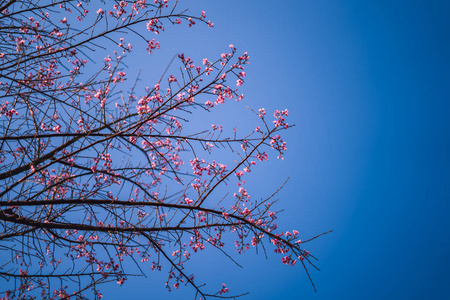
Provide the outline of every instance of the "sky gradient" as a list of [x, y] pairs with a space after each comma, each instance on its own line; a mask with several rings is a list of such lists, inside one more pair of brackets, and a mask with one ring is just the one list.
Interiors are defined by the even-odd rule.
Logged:
[[[245, 104], [255, 109], [263, 107], [268, 111], [286, 108], [290, 110], [289, 122], [297, 125], [284, 134], [288, 149], [285, 161], [274, 161], [255, 169], [248, 183], [249, 192], [256, 197], [264, 197], [273, 191], [289, 176], [289, 182], [279, 194], [278, 208], [286, 209], [279, 217], [279, 226], [287, 230], [298, 229], [304, 239], [329, 230], [333, 232], [305, 245], [319, 260], [317, 264], [322, 272], [310, 271], [318, 292], [314, 292], [301, 266], [287, 267], [281, 263], [280, 256], [269, 253], [269, 258], [251, 253], [238, 258], [244, 269], [236, 268], [221, 256], [210, 252], [198, 257], [196, 273], [220, 286], [223, 281], [232, 293], [250, 292], [246, 299], [450, 299], [449, 251], [450, 163], [449, 89], [450, 85], [450, 1], [351, 1], [253, 1], [247, 0], [209, 1], [195, 1], [189, 12], [197, 13], [204, 9], [215, 25], [212, 30], [200, 25], [189, 29], [169, 28], [159, 39], [162, 50], [148, 58], [157, 78], [174, 54], [183, 52], [197, 60], [207, 57], [218, 57], [232, 43], [242, 52], [249, 51], [251, 65], [246, 69]], [[162, 287], [166, 274], [149, 273], [148, 279], [131, 280], [123, 286], [102, 287], [105, 299], [192, 299], [190, 287], [169, 293]], [[246, 111], [223, 116], [229, 126], [246, 127]]]

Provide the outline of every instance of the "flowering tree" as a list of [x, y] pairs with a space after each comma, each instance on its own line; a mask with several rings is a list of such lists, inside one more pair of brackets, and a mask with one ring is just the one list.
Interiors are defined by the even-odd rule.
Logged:
[[[0, 1], [0, 273], [0, 299], [27, 299], [35, 297], [46, 299], [84, 299], [101, 298], [99, 284], [113, 281], [121, 285], [132, 276], [156, 270], [169, 272], [165, 285], [169, 291], [183, 285], [192, 286], [196, 298], [225, 297], [229, 290], [225, 285], [211, 292], [196, 280], [189, 267], [190, 257], [208, 247], [242, 253], [250, 248], [263, 246], [264, 241], [272, 245], [285, 265], [302, 264], [306, 271], [313, 257], [302, 248], [298, 232], [278, 231], [272, 197], [260, 201], [252, 199], [245, 188], [245, 178], [254, 166], [269, 159], [270, 151], [281, 159], [287, 146], [278, 133], [290, 127], [285, 120], [289, 111], [275, 111], [273, 120], [269, 120], [264, 109], [253, 111], [260, 119], [260, 125], [248, 134], [240, 136], [235, 132], [227, 136], [221, 126], [213, 125], [209, 129], [186, 133], [186, 122], [196, 114], [220, 109], [226, 101], [241, 101], [244, 97], [238, 91], [246, 76], [244, 69], [249, 59], [248, 53], [238, 54], [233, 45], [215, 60], [204, 59], [199, 64], [183, 54], [178, 55], [180, 71], [172, 75], [163, 74], [158, 81], [139, 91], [138, 79], [130, 81], [126, 73], [125, 56], [132, 55], [133, 46], [146, 48], [149, 54], [159, 49], [159, 42], [152, 38], [170, 25], [190, 26], [200, 22], [212, 26], [203, 12], [196, 17], [178, 9], [177, 4], [162, 0], [107, 1], [37, 0], [19, 1]], [[227, 153], [232, 159], [226, 164], [212, 159], [213, 153]], [[219, 195], [224, 184], [234, 195]], [[89, 61], [97, 58], [99, 52], [108, 54], [100, 58], [100, 65]], [[133, 45], [123, 38], [133, 36]], [[234, 244], [229, 245], [229, 237], [233, 237]]]

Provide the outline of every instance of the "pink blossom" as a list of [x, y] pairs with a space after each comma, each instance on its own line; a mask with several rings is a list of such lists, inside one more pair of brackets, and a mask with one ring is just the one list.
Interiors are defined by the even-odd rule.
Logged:
[[58, 125], [56, 126], [55, 126], [51, 129], [54, 131], [58, 133], [60, 133], [60, 127], [62, 126]]
[[262, 109], [259, 109], [259, 115], [261, 118], [266, 115], [266, 112], [264, 108], [260, 108]]
[[230, 291], [228, 290], [230, 289], [226, 288], [226, 284], [223, 283], [222, 286], [222, 288], [219, 292], [219, 294], [227, 293]]
[[211, 101], [206, 101], [205, 104], [207, 107], [207, 108], [211, 108], [215, 106], [214, 105]]
[[286, 256], [282, 258], [282, 262], [285, 264], [289, 264], [291, 259], [289, 258], [291, 257]]

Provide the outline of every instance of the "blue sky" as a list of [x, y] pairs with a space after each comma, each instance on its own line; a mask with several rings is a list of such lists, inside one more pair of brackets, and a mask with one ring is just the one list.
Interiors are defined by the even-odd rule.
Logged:
[[[319, 260], [317, 265], [322, 271], [310, 273], [319, 291], [315, 294], [301, 267], [287, 267], [281, 264], [279, 257], [248, 254], [239, 258], [245, 269], [235, 268], [220, 256], [207, 252], [198, 263], [198, 273], [219, 285], [226, 281], [232, 293], [250, 292], [249, 299], [450, 299], [448, 287], [450, 263], [449, 218], [450, 148], [449, 103], [450, 1], [236, 1], [203, 1], [194, 2], [191, 13], [204, 10], [215, 25], [214, 30], [199, 26], [189, 29], [172, 28], [159, 38], [163, 49], [147, 62], [158, 76], [166, 63], [178, 51], [195, 58], [216, 57], [232, 43], [241, 51], [248, 51], [252, 60], [247, 72], [245, 105], [255, 108], [265, 107], [269, 111], [288, 108], [291, 114], [288, 121], [297, 125], [284, 135], [289, 147], [285, 160], [273, 162], [254, 171], [248, 187], [252, 195], [264, 196], [274, 190], [290, 175], [290, 181], [280, 193], [278, 207], [286, 209], [279, 217], [279, 224], [288, 230], [298, 229], [305, 239], [331, 229], [335, 231], [305, 245]], [[148, 279], [127, 282], [123, 287], [104, 288], [105, 299], [131, 298], [190, 299], [192, 291], [187, 288], [167, 294], [163, 286], [163, 277], [151, 272]], [[225, 121], [234, 126], [246, 126], [245, 114], [238, 111]]]

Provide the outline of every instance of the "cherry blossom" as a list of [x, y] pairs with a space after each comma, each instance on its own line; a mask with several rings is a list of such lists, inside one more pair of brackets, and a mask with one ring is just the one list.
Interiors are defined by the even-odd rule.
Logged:
[[226, 283], [221, 286], [207, 285], [195, 275], [197, 267], [190, 261], [210, 249], [237, 255], [263, 248], [275, 252], [283, 264], [293, 266], [297, 262], [306, 270], [314, 264], [314, 256], [301, 247], [313, 238], [300, 240], [301, 233], [295, 230], [283, 231], [276, 223], [280, 216], [271, 195], [261, 195], [246, 184], [246, 179], [260, 170], [259, 165], [274, 157], [283, 158], [288, 146], [282, 133], [289, 128], [289, 110], [276, 110], [270, 122], [264, 107], [254, 111], [254, 131], [242, 132], [236, 128], [227, 128], [220, 118], [202, 128], [192, 128], [189, 120], [205, 118], [203, 114], [221, 112], [227, 106], [246, 111], [243, 93], [250, 56], [231, 44], [215, 56], [198, 61], [183, 53], [174, 58], [174, 65], [155, 82], [148, 82], [132, 76], [134, 66], [128, 66], [138, 49], [147, 50], [146, 58], [139, 57], [139, 62], [147, 63], [161, 47], [156, 34], [168, 34], [166, 26], [214, 26], [204, 11], [192, 14], [175, 1], [162, 0], [102, 1], [73, 0], [46, 3], [31, 1], [9, 1], [3, 8], [2, 25], [9, 30], [1, 32], [2, 40], [0, 74], [0, 127], [2, 131], [0, 158], [0, 242], [0, 299], [102, 299], [102, 287], [122, 285], [124, 289], [134, 276], [160, 271], [167, 275], [164, 285], [168, 290], [188, 288], [199, 299], [207, 299], [230, 293]]

